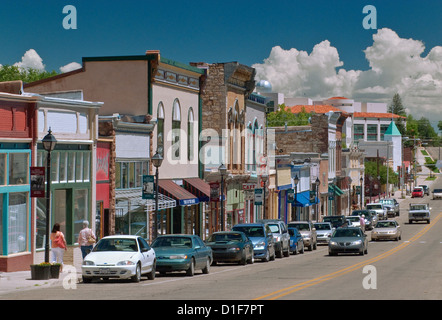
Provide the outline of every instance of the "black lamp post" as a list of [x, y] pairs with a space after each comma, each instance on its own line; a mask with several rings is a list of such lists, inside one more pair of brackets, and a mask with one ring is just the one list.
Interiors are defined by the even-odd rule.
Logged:
[[317, 200], [316, 207], [316, 221], [319, 222], [319, 205], [318, 207], [319, 203], [319, 189], [320, 181], [318, 177], [317, 178], [315, 182], [316, 190], [316, 196]]
[[220, 198], [221, 204], [221, 213], [220, 211], [221, 219], [221, 231], [224, 231], [224, 176], [226, 175], [227, 171], [227, 169], [224, 164], [221, 164], [218, 170], [221, 176], [221, 200]]
[[158, 154], [158, 150], [155, 155], [152, 158], [152, 162], [154, 166], [156, 168], [156, 172], [155, 193], [155, 207], [154, 228], [153, 240], [156, 239], [158, 231], [158, 209], [159, 181], [159, 168], [162, 164], [163, 158], [159, 152]]
[[267, 174], [263, 174], [261, 177], [261, 179], [264, 185], [263, 186], [263, 214], [262, 218], [264, 219], [268, 218], [266, 216], [266, 183], [268, 179], [268, 175]]
[[49, 262], [49, 241], [50, 237], [49, 237], [51, 210], [50, 211], [51, 199], [51, 153], [54, 149], [57, 143], [57, 141], [53, 135], [50, 127], [48, 133], [42, 140], [43, 148], [48, 152], [47, 159], [47, 164], [46, 173], [47, 179], [46, 202], [46, 230], [45, 253], [45, 262]]
[[362, 189], [363, 183], [363, 178], [361, 175], [360, 182], [360, 209], [363, 209], [363, 187]]
[[[297, 186], [299, 182], [299, 179], [297, 175], [296, 175], [294, 179], [295, 191], [295, 199], [294, 203], [295, 207], [294, 217], [292, 217], [293, 222], [294, 221], [297, 220]], [[293, 216], [293, 213], [292, 214]]]

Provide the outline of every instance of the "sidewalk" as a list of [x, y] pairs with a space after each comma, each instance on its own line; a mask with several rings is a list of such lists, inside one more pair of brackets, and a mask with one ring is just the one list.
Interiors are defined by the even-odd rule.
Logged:
[[[38, 280], [31, 280], [31, 271], [5, 272], [0, 272], [0, 300], [2, 300], [2, 297], [6, 295], [11, 292], [45, 288], [55, 286], [72, 285], [74, 280], [72, 280], [74, 272], [73, 273], [74, 267], [65, 264], [64, 268], [68, 271], [61, 272], [58, 279]], [[78, 283], [81, 278], [81, 269], [77, 268], [75, 273], [76, 275], [76, 283]]]

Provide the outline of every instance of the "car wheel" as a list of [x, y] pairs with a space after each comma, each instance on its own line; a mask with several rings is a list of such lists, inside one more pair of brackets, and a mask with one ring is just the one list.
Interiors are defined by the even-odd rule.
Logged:
[[155, 279], [156, 269], [156, 261], [153, 262], [153, 263], [151, 272], [147, 274], [148, 281], [149, 280], [153, 280]]
[[250, 264], [253, 264], [254, 262], [254, 253], [253, 250], [250, 254], [250, 257], [248, 261], [246, 261]]
[[302, 242], [302, 247], [300, 252], [303, 254], [305, 252], [305, 248]]
[[189, 276], [194, 276], [195, 268], [195, 262], [193, 258], [192, 257], [191, 263], [189, 267], [186, 271], [186, 275]]
[[269, 262], [270, 258], [270, 256], [269, 249], [267, 249], [265, 257], [263, 259], [264, 262]]
[[246, 254], [244, 251], [241, 257], [241, 258], [238, 263], [241, 265], [246, 265], [247, 263], [247, 259]]
[[136, 282], [140, 282], [141, 278], [141, 266], [138, 262], [136, 269], [136, 272], [134, 276], [132, 278], [133, 281]]
[[205, 267], [202, 270], [203, 274], [209, 274], [210, 270], [210, 258], [207, 258]]
[[91, 283], [92, 281], [92, 277], [87, 277], [83, 276], [82, 279], [83, 283]]
[[285, 258], [286, 257], [289, 257], [290, 255], [290, 247], [288, 243], [287, 245], [287, 249], [284, 253]]

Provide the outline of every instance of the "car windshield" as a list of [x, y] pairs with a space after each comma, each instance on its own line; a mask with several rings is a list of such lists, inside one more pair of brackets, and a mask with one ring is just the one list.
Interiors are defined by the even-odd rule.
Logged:
[[234, 231], [239, 231], [243, 232], [249, 237], [263, 237], [265, 236], [263, 227], [261, 226], [236, 226], [232, 229], [234, 229]]
[[294, 236], [295, 236], [295, 229], [293, 228], [289, 228], [288, 230], [289, 234], [291, 237]]
[[432, 192], [437, 193], [442, 193], [442, 189], [434, 189], [434, 191]]
[[306, 223], [294, 223], [292, 224], [291, 222], [290, 226], [293, 227], [297, 228], [300, 231], [309, 231], [310, 229], [308, 224]]
[[268, 224], [270, 229], [272, 233], [281, 233], [280, 230], [279, 225], [277, 224]]
[[171, 247], [192, 248], [192, 239], [189, 237], [173, 236], [167, 236], [163, 237], [160, 237], [155, 240], [152, 245], [152, 247], [156, 248], [161, 247]]
[[376, 228], [395, 228], [396, 226], [395, 222], [391, 221], [381, 221], [376, 224]]
[[134, 239], [116, 238], [113, 238], [109, 239], [101, 239], [94, 248], [92, 252], [114, 251], [123, 251], [134, 252], [138, 251], [137, 241]]
[[422, 189], [418, 188], [416, 188], [412, 191], [415, 192], [422, 192]]
[[353, 211], [352, 214], [352, 216], [360, 216], [365, 215], [366, 218], [370, 216], [371, 214], [371, 212], [369, 211]]
[[345, 218], [348, 220], [354, 222], [359, 222], [360, 220], [360, 218], [355, 216], [350, 216]]
[[382, 205], [378, 204], [373, 204], [375, 205], [367, 205], [367, 208], [370, 209], [381, 209], [383, 208]]
[[334, 237], [361, 237], [361, 233], [359, 230], [355, 229], [340, 228], [336, 230], [333, 236]]
[[323, 220], [329, 222], [338, 222], [343, 220], [342, 217], [324, 217]]
[[382, 200], [380, 201], [384, 204], [393, 205], [394, 204], [393, 200]]
[[410, 208], [410, 210], [425, 210], [427, 209], [426, 205], [411, 205]]
[[314, 225], [317, 230], [331, 230], [331, 226], [327, 223], [317, 223], [315, 224]]
[[210, 242], [220, 242], [222, 243], [234, 241], [232, 242], [240, 242], [242, 241], [242, 237], [241, 234], [237, 233], [220, 233], [218, 234], [213, 234], [209, 237], [207, 241]]

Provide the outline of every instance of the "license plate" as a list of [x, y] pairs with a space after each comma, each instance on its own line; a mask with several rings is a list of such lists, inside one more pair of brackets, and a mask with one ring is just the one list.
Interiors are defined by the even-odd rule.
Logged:
[[109, 274], [110, 272], [110, 268], [100, 268], [99, 270], [100, 274]]

